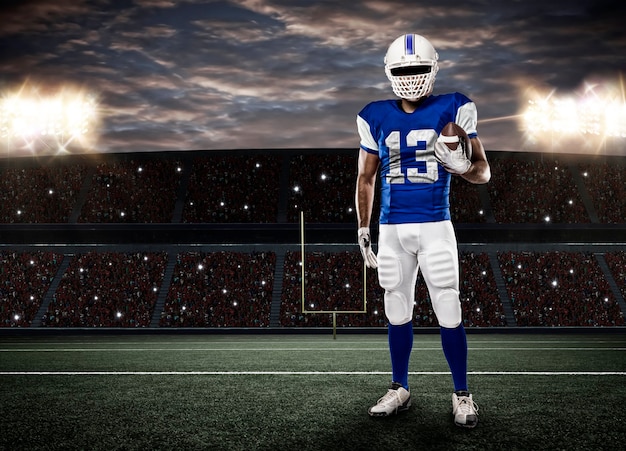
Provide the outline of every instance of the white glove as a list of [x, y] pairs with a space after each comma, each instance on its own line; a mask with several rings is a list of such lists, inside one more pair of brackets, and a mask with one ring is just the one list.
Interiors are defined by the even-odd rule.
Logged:
[[444, 137], [440, 136], [435, 144], [435, 158], [447, 171], [453, 174], [461, 175], [467, 172], [471, 166], [471, 162], [467, 157], [464, 150], [460, 144], [456, 150], [450, 150], [446, 144], [446, 140], [451, 137]]
[[377, 259], [376, 255], [373, 251], [371, 245], [371, 238], [370, 231], [369, 227], [362, 227], [358, 229], [358, 243], [360, 247], [360, 250], [364, 260], [367, 267], [372, 268], [377, 268]]

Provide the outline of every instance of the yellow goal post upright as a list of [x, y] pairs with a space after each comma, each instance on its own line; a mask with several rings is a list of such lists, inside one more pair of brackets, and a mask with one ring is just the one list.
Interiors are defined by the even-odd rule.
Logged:
[[305, 248], [304, 217], [304, 211], [300, 211], [300, 216], [301, 253], [301, 292], [302, 314], [332, 314], [332, 321], [333, 339], [336, 339], [336, 318], [337, 314], [363, 314], [367, 313], [367, 268], [364, 261], [363, 264], [363, 308], [360, 310], [308, 310], [306, 306], [305, 291]]

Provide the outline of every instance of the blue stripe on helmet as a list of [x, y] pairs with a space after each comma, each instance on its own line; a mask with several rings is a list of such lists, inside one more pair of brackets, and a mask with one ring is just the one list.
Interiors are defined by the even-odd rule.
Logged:
[[415, 54], [414, 43], [414, 35], [412, 34], [407, 34], [405, 37], [405, 45], [406, 53], [407, 55], [411, 55]]

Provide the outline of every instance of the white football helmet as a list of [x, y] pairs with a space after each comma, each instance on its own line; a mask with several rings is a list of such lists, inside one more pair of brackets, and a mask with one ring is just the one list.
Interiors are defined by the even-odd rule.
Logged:
[[391, 82], [394, 94], [401, 98], [414, 101], [431, 93], [433, 89], [435, 78], [438, 71], [438, 55], [431, 43], [425, 38], [417, 34], [407, 34], [399, 37], [390, 45], [384, 59], [386, 75]]

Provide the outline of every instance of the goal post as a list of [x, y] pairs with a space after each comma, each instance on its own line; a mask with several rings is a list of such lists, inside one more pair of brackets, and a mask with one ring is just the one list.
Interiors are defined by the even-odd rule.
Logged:
[[306, 302], [305, 293], [305, 232], [304, 211], [300, 211], [300, 216], [301, 260], [301, 302], [302, 314], [332, 314], [332, 321], [333, 339], [336, 339], [336, 318], [337, 314], [367, 314], [367, 268], [365, 262], [363, 262], [363, 295], [362, 304], [363, 308], [359, 310], [308, 310]]

